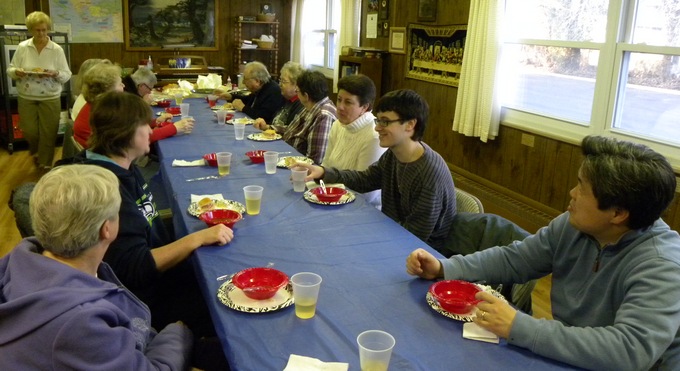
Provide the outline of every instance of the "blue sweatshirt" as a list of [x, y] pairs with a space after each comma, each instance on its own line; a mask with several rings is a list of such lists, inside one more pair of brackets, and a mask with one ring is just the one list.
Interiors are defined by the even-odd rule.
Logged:
[[184, 326], [172, 324], [157, 334], [150, 326], [150, 314], [148, 308], [121, 285], [107, 264], [102, 263], [98, 270], [98, 277], [93, 277], [64, 264], [41, 255], [42, 249], [35, 237], [24, 240], [9, 254], [0, 260], [0, 370], [52, 370], [69, 369], [92, 370], [182, 370], [186, 367], [192, 344], [192, 333]]
[[536, 319], [518, 311], [512, 326], [508, 342], [529, 349], [538, 354], [584, 368], [602, 370], [647, 370], [657, 362], [662, 370], [680, 370], [680, 236], [660, 219], [647, 229], [629, 231], [616, 243], [600, 248], [596, 240], [571, 226], [568, 213], [564, 213], [534, 235], [505, 247], [496, 247], [466, 256], [457, 256], [442, 260], [445, 279], [485, 280], [491, 282], [520, 283], [552, 273], [551, 301], [554, 320]]

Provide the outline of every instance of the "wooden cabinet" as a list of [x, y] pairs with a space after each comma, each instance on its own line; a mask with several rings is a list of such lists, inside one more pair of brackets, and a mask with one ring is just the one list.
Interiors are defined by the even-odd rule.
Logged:
[[349, 56], [339, 56], [339, 63], [340, 68], [339, 75], [339, 79], [347, 75], [360, 73], [370, 78], [374, 83], [376, 87], [376, 100], [381, 97], [383, 93], [382, 84], [383, 82], [384, 58]]
[[[10, 31], [0, 31], [0, 67], [2, 75], [2, 80], [0, 83], [0, 91], [2, 99], [0, 110], [0, 140], [7, 145], [8, 152], [13, 153], [15, 143], [24, 141], [23, 134], [18, 126], [19, 118], [17, 105], [18, 97], [15, 86], [16, 82], [11, 79], [7, 73], [7, 69], [11, 61], [13, 55], [17, 48], [19, 43], [31, 37], [31, 34], [25, 30], [14, 30]], [[71, 95], [70, 82], [64, 84], [61, 96], [62, 119], [60, 120], [60, 124], [65, 124], [68, 119], [68, 111], [71, 105]], [[62, 46], [67, 61], [70, 66], [70, 45], [67, 33], [55, 32], [51, 32], [49, 35], [54, 42]], [[63, 125], [60, 125], [59, 134], [63, 134]]]
[[[266, 65], [269, 72], [272, 76], [278, 76], [279, 68], [278, 62], [279, 44], [279, 21], [270, 22], [260, 21], [245, 21], [237, 19], [236, 23], [235, 38], [235, 51], [234, 55], [235, 61], [234, 65], [237, 70], [233, 71], [234, 74], [242, 73], [242, 67], [245, 63], [253, 61], [259, 61]], [[262, 47], [252, 48], [243, 46], [243, 40], [252, 40], [260, 37], [263, 35], [270, 35], [274, 37], [275, 41], [273, 45], [269, 48], [260, 48]], [[257, 45], [254, 41], [253, 46]]]

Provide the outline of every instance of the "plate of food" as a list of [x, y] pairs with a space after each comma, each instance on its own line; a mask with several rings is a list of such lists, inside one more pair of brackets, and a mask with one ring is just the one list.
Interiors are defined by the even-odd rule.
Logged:
[[255, 121], [249, 118], [245, 118], [241, 117], [243, 118], [237, 118], [229, 120], [228, 120], [225, 122], [232, 125], [235, 123], [242, 123], [248, 125], [252, 125], [254, 122]]
[[274, 130], [269, 129], [259, 133], [253, 133], [248, 135], [247, 138], [251, 140], [258, 141], [272, 141], [282, 139], [282, 136], [274, 131]]
[[311, 203], [322, 205], [341, 205], [353, 202], [356, 198], [355, 194], [348, 190], [336, 201], [325, 202], [318, 199], [312, 188], [311, 190], [304, 191], [303, 198], [307, 201]]
[[215, 111], [222, 110], [233, 111], [235, 110], [232, 104], [233, 103], [225, 103], [223, 104], [216, 104], [215, 106], [211, 107], [210, 108]]
[[195, 202], [191, 203], [188, 208], [189, 214], [193, 216], [198, 217], [204, 212], [214, 210], [224, 209], [233, 210], [245, 215], [246, 210], [245, 206], [241, 203], [233, 200], [213, 199], [207, 197]]
[[25, 74], [30, 75], [43, 76], [47, 76], [49, 73], [45, 70], [41, 68], [34, 68], [34, 69], [27, 71], [23, 71]]
[[[467, 322], [472, 322], [476, 316], [474, 309], [469, 312], [465, 314], [458, 314], [450, 312], [442, 308], [439, 304], [437, 300], [429, 290], [426, 295], [426, 300], [429, 306], [437, 312], [442, 315], [449, 318], [460, 321]], [[507, 301], [502, 294], [488, 286], [487, 285], [475, 284], [478, 288], [484, 291], [491, 293], [495, 297], [500, 299], [505, 302]]]
[[294, 303], [292, 288], [291, 282], [284, 287], [278, 290], [274, 296], [268, 299], [259, 300], [248, 298], [242, 290], [238, 288], [233, 284], [232, 279], [229, 279], [220, 286], [218, 290], [217, 297], [225, 306], [238, 311], [249, 313], [263, 313], [275, 311], [288, 307]]
[[300, 163], [313, 164], [313, 160], [307, 157], [303, 156], [284, 156], [286, 157], [281, 157], [277, 163], [277, 167], [282, 168], [289, 168], [293, 166], [297, 163], [300, 162]]

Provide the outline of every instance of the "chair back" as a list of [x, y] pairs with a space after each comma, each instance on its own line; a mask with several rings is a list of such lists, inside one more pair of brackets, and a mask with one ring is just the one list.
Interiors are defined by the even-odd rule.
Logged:
[[484, 211], [483, 205], [479, 199], [473, 195], [465, 191], [456, 188], [456, 196], [457, 212], [483, 213]]

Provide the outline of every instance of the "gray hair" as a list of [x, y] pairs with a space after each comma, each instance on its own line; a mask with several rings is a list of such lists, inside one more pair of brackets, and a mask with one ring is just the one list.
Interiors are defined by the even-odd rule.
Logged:
[[157, 78], [153, 72], [147, 68], [138, 68], [135, 72], [130, 75], [131, 79], [132, 79], [137, 87], [142, 84], [146, 84], [151, 90], [157, 83]]
[[280, 74], [282, 77], [285, 73], [289, 76], [293, 85], [297, 85], [297, 80], [304, 71], [303, 67], [297, 62], [290, 61], [285, 63], [280, 70]]
[[266, 84], [270, 81], [271, 77], [266, 67], [263, 63], [257, 61], [246, 63], [244, 77], [248, 77], [257, 80], [262, 84]]
[[63, 258], [75, 258], [100, 241], [100, 230], [104, 222], [117, 220], [121, 202], [118, 179], [111, 171], [96, 165], [73, 164], [57, 167], [42, 177], [36, 185], [29, 201], [30, 213], [35, 234], [45, 250]]
[[585, 157], [581, 167], [581, 173], [591, 185], [593, 193], [598, 202], [598, 208], [603, 211], [612, 208], [620, 208], [629, 211], [628, 228], [637, 229], [649, 227], [659, 218], [673, 199], [676, 187], [676, 180], [672, 167], [665, 157], [644, 145], [600, 136], [586, 136], [582, 142], [582, 152]]
[[76, 76], [74, 84], [74, 94], [80, 94], [81, 92], [84, 76], [87, 71], [97, 64], [102, 63], [108, 64], [112, 64], [110, 60], [108, 59], [91, 58], [84, 61], [81, 65]]
[[100, 95], [104, 93], [115, 89], [121, 75], [121, 68], [116, 65], [104, 63], [100, 63], [91, 67], [84, 75], [83, 80], [82, 93], [86, 101], [92, 103]]

